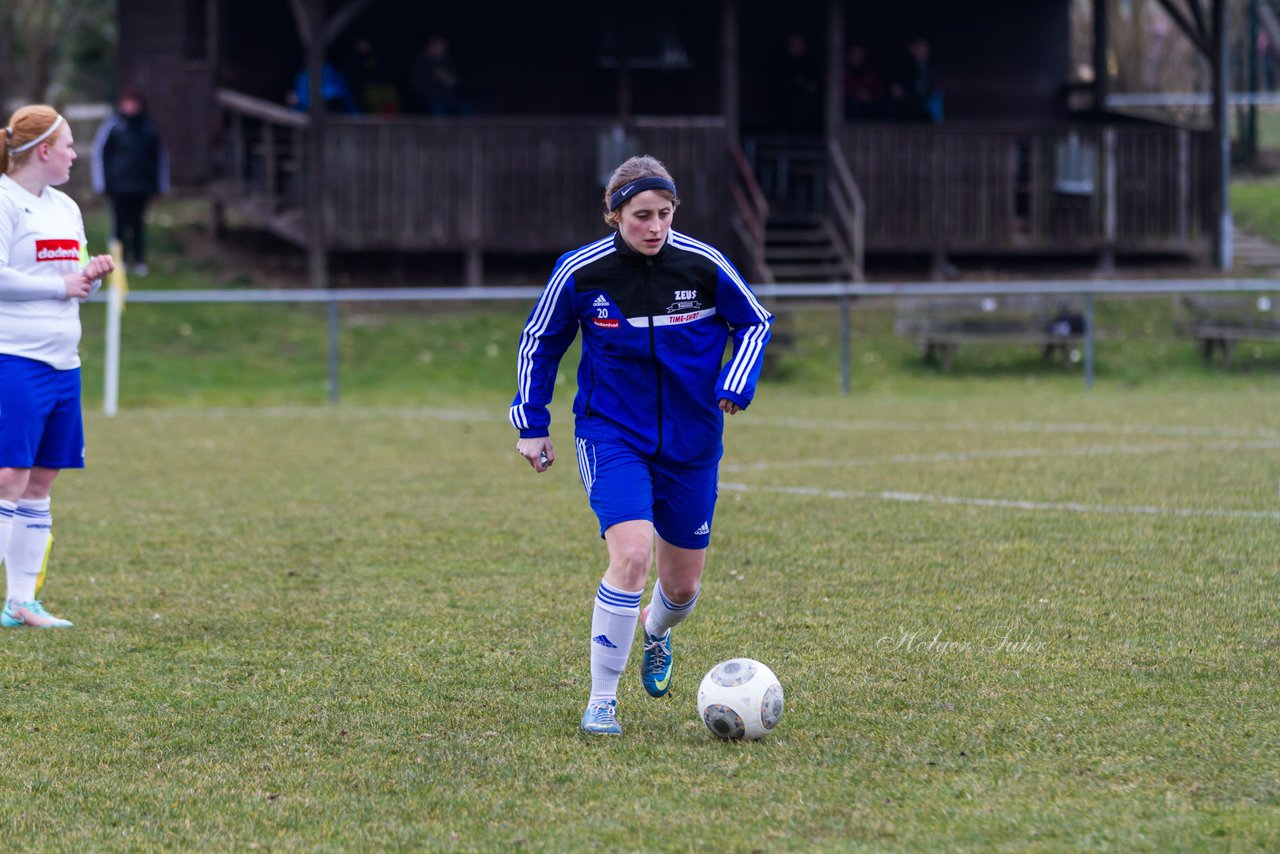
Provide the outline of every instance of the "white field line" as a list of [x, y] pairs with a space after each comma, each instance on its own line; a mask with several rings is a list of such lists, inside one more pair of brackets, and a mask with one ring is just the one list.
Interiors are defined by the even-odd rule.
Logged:
[[1280, 439], [1261, 439], [1252, 441], [1188, 442], [1141, 444], [1101, 445], [1062, 449], [1024, 448], [989, 451], [959, 452], [942, 452], [923, 454], [899, 454], [881, 457], [870, 457], [846, 459], [824, 459], [785, 461], [760, 461], [748, 463], [722, 465], [722, 471], [731, 472], [758, 471], [777, 468], [792, 469], [811, 467], [821, 468], [862, 467], [897, 464], [962, 462], [980, 460], [1065, 457], [1085, 457], [1128, 454], [1134, 455], [1192, 451], [1225, 451], [1280, 449]]
[[[200, 415], [214, 417], [240, 417], [258, 415], [276, 418], [315, 417], [346, 419], [383, 419], [394, 418], [404, 420], [436, 420], [473, 423], [506, 422], [506, 408], [494, 412], [441, 409], [422, 407], [370, 407], [348, 408], [317, 405], [292, 407], [222, 407], [198, 410]], [[191, 412], [196, 410], [173, 409], [169, 410], [150, 410], [150, 412], [169, 412], [178, 413]]]
[[[741, 426], [779, 427], [833, 431], [946, 432], [974, 432], [1047, 434], [1054, 433], [1151, 436], [1222, 439], [1280, 439], [1279, 430], [1198, 427], [1171, 425], [1121, 425], [1043, 422], [992, 422], [968, 421], [931, 422], [858, 419], [846, 420], [829, 420], [761, 417], [747, 419]], [[371, 419], [436, 420], [481, 423], [506, 422], [506, 409], [500, 407], [494, 411], [439, 409], [428, 407], [336, 407], [317, 405], [311, 406], [253, 407], [220, 407], [198, 410], [202, 416], [231, 417], [248, 416]], [[194, 411], [185, 409], [139, 409], [130, 410], [139, 413], [184, 413]]]
[[834, 431], [947, 432], [974, 432], [1046, 434], [1055, 433], [1217, 438], [1280, 438], [1280, 430], [1200, 427], [1172, 425], [1126, 425], [1052, 422], [912, 421], [897, 421], [866, 419], [830, 420], [762, 417], [746, 419], [743, 426], [763, 426]]
[[939, 495], [893, 491], [830, 490], [810, 487], [775, 487], [721, 482], [718, 487], [722, 490], [840, 499], [876, 500], [928, 504], [937, 504], [1046, 512], [1088, 513], [1092, 514], [1232, 518], [1280, 521], [1280, 512], [1235, 510], [1215, 508], [1176, 508], [1095, 504], [1075, 502], [1046, 502]]

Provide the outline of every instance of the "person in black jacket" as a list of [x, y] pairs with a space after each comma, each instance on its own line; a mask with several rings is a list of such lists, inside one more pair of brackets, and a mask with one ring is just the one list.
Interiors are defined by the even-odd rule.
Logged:
[[168, 191], [168, 171], [167, 156], [157, 127], [146, 113], [143, 97], [137, 90], [125, 89], [120, 95], [117, 112], [105, 119], [93, 140], [92, 173], [94, 190], [109, 196], [112, 206], [112, 237], [122, 242], [124, 261], [135, 275], [147, 276], [144, 222], [146, 208], [151, 198]]

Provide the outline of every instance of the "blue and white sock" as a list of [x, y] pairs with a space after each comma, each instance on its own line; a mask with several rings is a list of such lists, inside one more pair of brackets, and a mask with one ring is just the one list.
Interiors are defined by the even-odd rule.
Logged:
[[631, 592], [616, 589], [602, 581], [599, 586], [593, 610], [590, 659], [592, 682], [590, 702], [616, 699], [618, 682], [626, 667], [640, 610], [640, 601], [643, 590]]
[[50, 498], [40, 499], [21, 499], [17, 504], [13, 521], [13, 527], [5, 554], [5, 564], [8, 589], [7, 598], [11, 602], [26, 603], [35, 599], [38, 580], [45, 567], [51, 542], [52, 519], [50, 509], [51, 505]]
[[4, 558], [8, 548], [17, 504], [7, 500], [0, 500], [0, 562], [5, 562]]
[[697, 602], [700, 594], [700, 586], [688, 602], [680, 604], [673, 603], [667, 598], [658, 580], [655, 584], [644, 627], [646, 634], [653, 637], [660, 637], [673, 627], [689, 616]]

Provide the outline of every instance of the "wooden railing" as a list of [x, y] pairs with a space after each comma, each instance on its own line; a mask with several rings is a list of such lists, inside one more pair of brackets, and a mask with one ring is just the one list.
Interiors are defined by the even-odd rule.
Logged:
[[233, 204], [264, 225], [287, 239], [301, 244], [305, 239], [305, 226], [302, 213], [304, 188], [298, 179], [303, 167], [305, 147], [303, 138], [308, 122], [305, 116], [295, 111], [235, 92], [223, 90], [217, 94], [217, 101], [224, 120], [215, 169], [214, 195], [220, 202]]
[[864, 201], [847, 163], [844, 152], [835, 141], [831, 140], [827, 145], [826, 176], [825, 186], [828, 202], [826, 220], [836, 233], [835, 246], [848, 271], [849, 280], [857, 282], [865, 281], [865, 233], [866, 209]]
[[[358, 117], [331, 115], [325, 123], [325, 229], [330, 249], [357, 251], [469, 251], [554, 254], [603, 235], [603, 181], [617, 163], [604, 161], [602, 139], [614, 135], [614, 119], [598, 117]], [[215, 189], [219, 198], [244, 210], [275, 231], [301, 245], [305, 240], [301, 183], [307, 116], [226, 90], [218, 94], [224, 128]], [[732, 172], [725, 123], [718, 117], [636, 117], [626, 127], [626, 139], [635, 145], [631, 153], [650, 153], [664, 161], [677, 180], [682, 199], [675, 227], [719, 246], [733, 233], [726, 209]]]
[[[1131, 252], [1208, 253], [1212, 231], [1212, 142], [1206, 133], [1174, 128], [1080, 126], [1037, 128], [946, 125], [939, 127], [851, 124], [840, 130], [838, 151], [817, 149], [814, 177], [788, 172], [785, 185], [809, 192], [823, 215], [839, 223], [837, 241], [859, 275], [863, 251], [1008, 253]], [[603, 162], [615, 121], [601, 117], [537, 117], [393, 118], [333, 116], [326, 121], [324, 218], [330, 249], [353, 251], [444, 251], [555, 254], [602, 234], [602, 179], [615, 164]], [[718, 117], [634, 119], [625, 130], [631, 153], [649, 152], [666, 161], [682, 191], [676, 227], [718, 246], [742, 246], [730, 254], [757, 282], [771, 279], [763, 257], [765, 222], [771, 212], [763, 187]], [[214, 196], [300, 246], [306, 243], [304, 187], [307, 116], [237, 92], [218, 93], [222, 122]]]
[[1180, 128], [1088, 125], [1048, 128], [1010, 128], [951, 125], [939, 127], [851, 124], [841, 130], [840, 143], [852, 173], [866, 200], [866, 246], [878, 252], [1167, 252], [1185, 255], [1208, 253], [1212, 231], [1211, 208], [1212, 143], [1207, 134]]
[[770, 283], [775, 280], [765, 260], [765, 244], [766, 228], [769, 212], [769, 205], [743, 150], [736, 140], [730, 140], [729, 147], [735, 169], [731, 189], [734, 201], [733, 224], [739, 240], [751, 261], [752, 268], [747, 274], [754, 282]]

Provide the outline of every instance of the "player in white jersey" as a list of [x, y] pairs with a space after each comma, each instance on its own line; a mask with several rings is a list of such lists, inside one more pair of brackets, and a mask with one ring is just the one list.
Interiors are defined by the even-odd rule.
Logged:
[[90, 296], [115, 265], [110, 255], [88, 256], [83, 220], [77, 204], [53, 187], [67, 182], [76, 154], [71, 130], [66, 120], [48, 105], [32, 105], [17, 109], [0, 135], [0, 551], [6, 572], [7, 590], [0, 626], [45, 628], [69, 627], [72, 623], [49, 614], [37, 598], [52, 541], [51, 486], [60, 469], [84, 467], [84, 442], [80, 408], [79, 303]]

